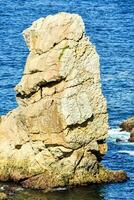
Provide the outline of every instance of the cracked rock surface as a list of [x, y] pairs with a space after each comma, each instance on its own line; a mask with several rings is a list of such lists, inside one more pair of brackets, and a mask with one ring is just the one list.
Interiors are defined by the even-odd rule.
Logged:
[[6, 116], [2, 116], [0, 122], [0, 180], [12, 180], [21, 182], [25, 187], [38, 188], [43, 189], [69, 185], [83, 184], [93, 182], [100, 182], [99, 176], [100, 170], [100, 161], [107, 149], [106, 141], [108, 129], [108, 117], [105, 98], [102, 94], [100, 80], [99, 57], [94, 47], [85, 34], [85, 28], [81, 17], [76, 14], [60, 13], [55, 15], [46, 17], [33, 22], [32, 26], [23, 32], [25, 40], [29, 48], [30, 52], [27, 59], [23, 75], [21, 80], [15, 88], [18, 107], [10, 112]]

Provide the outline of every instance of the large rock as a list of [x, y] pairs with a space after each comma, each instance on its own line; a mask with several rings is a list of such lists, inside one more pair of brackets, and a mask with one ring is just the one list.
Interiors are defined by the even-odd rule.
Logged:
[[18, 107], [6, 115], [1, 117], [0, 130], [0, 180], [12, 180], [21, 182], [25, 187], [40, 188], [42, 189], [68, 185], [73, 185], [89, 183], [113, 181], [120, 181], [125, 179], [126, 175], [122, 172], [118, 174], [110, 172], [100, 167], [99, 161], [106, 152], [107, 148], [106, 141], [108, 129], [108, 117], [105, 98], [102, 94], [100, 80], [99, 57], [94, 46], [91, 43], [85, 33], [85, 28], [82, 20], [80, 16], [76, 14], [59, 13], [53, 16], [49, 16], [35, 21], [32, 26], [24, 31], [24, 37], [28, 46], [30, 51], [21, 81], [16, 87]]

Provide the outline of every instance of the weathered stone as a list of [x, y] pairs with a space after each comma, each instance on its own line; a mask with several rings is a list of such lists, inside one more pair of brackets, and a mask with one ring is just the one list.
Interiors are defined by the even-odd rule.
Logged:
[[129, 118], [121, 123], [120, 126], [120, 128], [124, 131], [126, 131], [131, 132], [134, 127], [134, 117], [130, 117], [132, 118]]
[[[30, 51], [21, 81], [16, 87], [18, 107], [6, 115], [1, 117], [0, 128], [0, 180], [9, 180], [20, 181], [26, 187], [39, 188], [44, 189], [62, 186], [92, 183], [99, 182], [109, 182], [113, 178], [109, 178], [108, 171], [104, 173], [106, 175], [106, 179], [101, 175], [104, 170], [100, 170], [100, 166], [99, 162], [108, 149], [106, 143], [108, 128], [108, 119], [106, 102], [101, 90], [99, 63], [99, 57], [94, 46], [91, 43], [85, 33], [85, 28], [82, 20], [80, 16], [76, 14], [60, 13], [53, 16], [49, 16], [38, 20], [29, 28], [24, 31], [24, 36]], [[124, 174], [122, 179], [126, 178]]]
[[134, 128], [131, 130], [130, 137], [128, 140], [130, 142], [134, 142]]
[[129, 137], [128, 142], [134, 142], [134, 117], [130, 117], [132, 118], [129, 118], [121, 123], [120, 126], [121, 130], [124, 131], [130, 132], [130, 139]]

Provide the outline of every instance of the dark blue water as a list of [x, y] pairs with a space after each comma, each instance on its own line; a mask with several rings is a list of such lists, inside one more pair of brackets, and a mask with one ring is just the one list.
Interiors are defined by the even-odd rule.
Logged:
[[[21, 77], [28, 51], [21, 34], [24, 29], [30, 26], [33, 21], [43, 16], [56, 13], [62, 11], [78, 13], [82, 16], [86, 26], [86, 30], [92, 42], [97, 46], [97, 50], [101, 58], [101, 72], [103, 92], [107, 99], [109, 116], [109, 122], [111, 127], [117, 127], [122, 120], [131, 116], [134, 116], [134, 38], [134, 0], [62, 0], [16, 0], [12, 1], [8, 0], [4, 1], [0, 0], [0, 114], [4, 114], [16, 107], [15, 94], [13, 90], [14, 86], [18, 83]], [[133, 193], [134, 184], [133, 180], [134, 175], [133, 171], [134, 161], [133, 155], [120, 153], [119, 150], [129, 150], [133, 151], [134, 145], [124, 144], [125, 145], [117, 144], [110, 140], [109, 145], [109, 151], [104, 161], [105, 165], [110, 167], [113, 169], [118, 169], [122, 168], [127, 171], [131, 179], [127, 183], [95, 187], [84, 189], [80, 189], [74, 190], [68, 193], [56, 193], [55, 197], [42, 197], [45, 199], [63, 199], [63, 195], [67, 200], [77, 199], [81, 200], [94, 199], [134, 199], [134, 191]]]

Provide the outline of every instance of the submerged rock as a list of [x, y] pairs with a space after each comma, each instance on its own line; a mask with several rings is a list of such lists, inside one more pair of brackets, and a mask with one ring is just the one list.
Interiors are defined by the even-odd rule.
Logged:
[[24, 31], [24, 37], [28, 46], [30, 51], [21, 81], [15, 88], [17, 97], [18, 107], [10, 112], [5, 116], [1, 116], [0, 129], [0, 180], [13, 180], [21, 183], [25, 187], [45, 189], [73, 185], [79, 185], [83, 184], [116, 181], [122, 181], [127, 178], [125, 172], [112, 172], [100, 167], [100, 161], [107, 150], [107, 146], [106, 142], [108, 130], [108, 118], [106, 102], [101, 90], [99, 62], [99, 57], [95, 48], [85, 34], [85, 28], [81, 17], [76, 14], [60, 13], [55, 15], [40, 19], [34, 22], [31, 27]]
[[130, 142], [134, 142], [134, 128], [133, 128], [130, 134], [130, 138], [127, 140]]
[[127, 140], [126, 139], [118, 138], [116, 140], [117, 143], [122, 142], [127, 142]]

